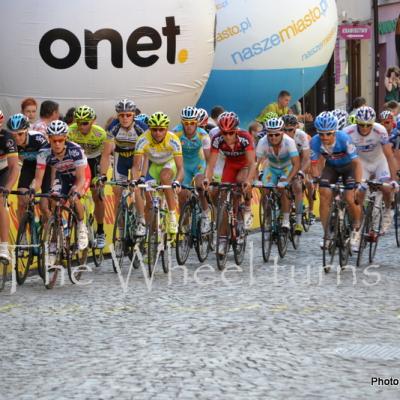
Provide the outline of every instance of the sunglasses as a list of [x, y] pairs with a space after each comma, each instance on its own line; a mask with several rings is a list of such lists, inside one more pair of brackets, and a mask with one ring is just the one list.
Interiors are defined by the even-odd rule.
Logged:
[[221, 131], [222, 135], [228, 135], [230, 136], [235, 134], [237, 132], [234, 130], [230, 131]]
[[291, 132], [296, 130], [296, 128], [283, 128], [283, 131], [287, 132]]
[[319, 136], [331, 136], [335, 134], [335, 132], [334, 131], [326, 132], [321, 132], [319, 131], [317, 132]]
[[369, 128], [373, 126], [373, 124], [366, 124], [358, 123], [357, 125], [361, 128]]
[[118, 114], [118, 117], [124, 118], [128, 118], [133, 117], [134, 114], [132, 113], [122, 113]]
[[56, 139], [54, 138], [49, 139], [52, 141], [50, 142], [57, 144], [57, 143], [61, 143], [66, 141], [66, 138], [60, 138]]
[[81, 126], [86, 126], [90, 124], [90, 122], [86, 121], [78, 121], [77, 124]]
[[268, 137], [280, 137], [281, 135], [281, 133], [268, 133]]
[[23, 131], [19, 132], [13, 132], [14, 135], [18, 136], [22, 136], [26, 134], [28, 132], [26, 131]]
[[152, 132], [162, 131], [166, 130], [166, 128], [160, 127], [153, 127], [155, 128], [150, 128]]
[[197, 122], [195, 121], [183, 121], [183, 123], [182, 121], [183, 125], [188, 126], [192, 126], [197, 125]]

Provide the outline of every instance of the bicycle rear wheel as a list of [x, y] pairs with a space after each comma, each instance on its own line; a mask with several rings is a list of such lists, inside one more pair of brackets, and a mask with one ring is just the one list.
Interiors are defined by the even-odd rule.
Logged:
[[192, 210], [191, 201], [187, 201], [184, 205], [179, 219], [178, 232], [176, 239], [176, 255], [177, 261], [179, 265], [183, 265], [187, 261], [191, 248], [193, 244], [192, 239], [192, 221], [194, 214], [194, 210]]
[[243, 208], [239, 206], [237, 211], [235, 232], [236, 234], [235, 240], [233, 242], [233, 246], [234, 258], [237, 265], [241, 265], [244, 259], [245, 252], [247, 240], [247, 232], [244, 226], [244, 212]]
[[[15, 265], [16, 279], [18, 284], [22, 285], [25, 281], [29, 272], [29, 268], [33, 263], [34, 257], [32, 245], [36, 244], [33, 239], [33, 226], [32, 215], [28, 212], [23, 215], [20, 223], [17, 234], [16, 242], [15, 255]], [[17, 247], [20, 245], [25, 247]]]
[[339, 231], [337, 210], [335, 206], [329, 213], [327, 228], [327, 232], [325, 234], [323, 242], [323, 267], [325, 272], [328, 273], [333, 263], [336, 252]]
[[222, 201], [222, 204], [219, 204], [217, 212], [217, 217], [216, 236], [217, 234], [216, 243], [216, 253], [217, 265], [219, 270], [224, 270], [226, 265], [227, 258], [230, 245], [230, 240], [231, 234], [230, 229], [231, 229], [228, 223], [228, 213], [226, 205], [224, 201]]
[[341, 223], [339, 229], [340, 233], [339, 254], [339, 264], [342, 269], [348, 265], [348, 261], [350, 254], [351, 247], [350, 245], [351, 227], [348, 214], [346, 209], [344, 209], [343, 223]]
[[378, 217], [377, 218], [372, 227], [373, 232], [375, 240], [370, 240], [369, 255], [369, 263], [373, 263], [375, 257], [378, 244], [379, 240], [379, 233], [381, 232], [382, 220], [382, 211], [380, 208]]
[[[124, 206], [120, 204], [118, 208], [117, 215], [114, 225], [113, 230], [113, 234], [112, 241], [114, 249], [114, 254], [117, 262], [120, 269], [122, 269], [124, 263], [124, 259], [127, 251], [126, 240], [127, 240], [128, 232], [126, 224], [127, 220], [127, 211]], [[119, 273], [113, 256], [112, 261], [113, 269], [115, 273]]]
[[42, 278], [47, 289], [52, 289], [56, 283], [60, 266], [65, 267], [65, 260], [68, 258], [65, 250], [65, 243], [63, 231], [63, 227], [58, 224], [54, 217], [51, 217], [44, 228], [41, 245], [41, 254], [42, 260], [40, 264], [40, 268], [41, 270], [40, 275]]
[[159, 234], [160, 225], [159, 224], [159, 215], [157, 211], [153, 210], [151, 212], [149, 229], [148, 230], [147, 244], [148, 256], [148, 267], [149, 277], [153, 276], [158, 259], [161, 255], [161, 252], [159, 252], [159, 248], [161, 243], [161, 238]]
[[0, 259], [0, 290], [1, 292], [4, 288], [7, 280], [7, 271], [9, 263], [4, 260]]
[[360, 227], [361, 232], [360, 243], [359, 245], [357, 257], [356, 264], [357, 267], [361, 266], [362, 262], [362, 258], [364, 253], [364, 251], [367, 247], [370, 239], [370, 233], [372, 226], [372, 218], [373, 204], [370, 202], [368, 205], [361, 228]]
[[395, 234], [397, 247], [400, 247], [400, 192], [399, 192], [395, 194], [394, 203], [394, 220]]
[[[211, 250], [213, 246], [212, 242], [213, 240], [213, 218], [214, 220], [213, 213], [213, 208], [209, 203], [209, 215], [211, 222], [210, 231], [203, 233], [201, 230], [201, 218], [198, 218], [197, 225], [197, 239], [195, 243], [195, 248], [199, 262], [203, 262], [207, 259], [208, 255]], [[199, 211], [200, 213], [200, 208]]]
[[99, 248], [95, 247], [97, 246], [95, 238], [97, 230], [97, 224], [96, 220], [92, 215], [89, 216], [88, 227], [88, 232], [90, 232], [89, 237], [89, 244], [91, 248], [92, 252], [92, 255], [94, 263], [97, 268], [100, 267], [104, 259], [103, 248]]
[[69, 229], [68, 228], [69, 234], [66, 239], [67, 245], [66, 247], [67, 251], [67, 264], [68, 274], [71, 281], [74, 284], [81, 279], [83, 272], [87, 271], [86, 266], [87, 262], [88, 250], [88, 246], [84, 249], [79, 249], [78, 242], [78, 223], [76, 215], [72, 212], [69, 217], [68, 225]]
[[277, 224], [278, 232], [277, 242], [278, 252], [281, 258], [282, 258], [286, 255], [288, 244], [289, 234], [289, 230], [285, 228], [282, 228], [282, 224], [281, 226], [282, 221], [278, 218]]
[[311, 224], [310, 213], [309, 206], [304, 206], [304, 209], [302, 217], [302, 223], [304, 231], [304, 232], [308, 232], [310, 230]]

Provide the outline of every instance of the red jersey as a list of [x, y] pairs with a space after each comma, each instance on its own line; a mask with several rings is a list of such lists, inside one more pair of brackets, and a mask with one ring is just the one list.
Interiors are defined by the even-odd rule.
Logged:
[[248, 132], [243, 130], [237, 130], [236, 135], [236, 140], [232, 146], [226, 143], [223, 136], [221, 132], [215, 135], [212, 140], [211, 149], [211, 153], [217, 153], [221, 152], [227, 159], [232, 159], [232, 161], [242, 162], [246, 160], [246, 152], [250, 151], [254, 151], [254, 143], [252, 135]]

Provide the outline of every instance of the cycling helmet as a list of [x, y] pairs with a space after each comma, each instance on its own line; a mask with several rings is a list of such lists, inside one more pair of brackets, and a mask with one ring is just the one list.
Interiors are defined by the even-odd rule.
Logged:
[[197, 111], [197, 118], [198, 124], [199, 126], [203, 126], [207, 124], [209, 116], [206, 110], [202, 108], [198, 108]]
[[348, 122], [348, 113], [344, 110], [340, 109], [336, 109], [332, 111], [332, 113], [338, 120], [338, 128], [336, 129], [340, 130], [346, 127]]
[[95, 111], [90, 107], [86, 105], [82, 105], [77, 108], [74, 113], [74, 117], [76, 121], [91, 121], [95, 119], [96, 118]]
[[398, 116], [396, 120], [396, 127], [399, 131], [400, 129], [400, 116]]
[[282, 118], [271, 118], [266, 122], [265, 126], [267, 130], [281, 130], [284, 126], [284, 122]]
[[155, 128], [159, 127], [164, 128], [168, 128], [170, 121], [170, 120], [167, 115], [162, 112], [156, 112], [149, 117], [148, 124], [149, 128]]
[[135, 112], [136, 110], [136, 105], [133, 101], [126, 99], [121, 99], [115, 106], [115, 110], [117, 113], [128, 112]]
[[223, 131], [230, 131], [236, 128], [239, 124], [239, 119], [236, 113], [234, 112], [223, 112], [218, 118], [218, 124], [219, 128]]
[[58, 120], [54, 120], [48, 125], [47, 130], [47, 134], [49, 137], [54, 136], [63, 136], [67, 135], [68, 131], [68, 126], [64, 121]]
[[297, 117], [295, 115], [291, 114], [287, 114], [281, 117], [283, 121], [285, 126], [296, 126], [298, 123]]
[[273, 112], [267, 112], [267, 113], [263, 115], [259, 121], [262, 123], [264, 123], [268, 121], [269, 119], [273, 118], [277, 118], [279, 117], [277, 113]]
[[135, 118], [136, 121], [142, 122], [146, 124], [147, 125], [149, 120], [149, 116], [147, 114], [141, 113], [143, 114], [140, 114], [136, 117]]
[[338, 125], [338, 120], [336, 116], [331, 112], [321, 112], [316, 118], [314, 123], [315, 127], [318, 131], [330, 131], [335, 130], [336, 132]]
[[393, 116], [392, 112], [388, 110], [385, 110], [381, 112], [379, 118], [380, 116], [380, 120], [385, 120], [389, 119], [393, 120]]
[[197, 118], [197, 110], [196, 108], [191, 106], [186, 106], [188, 107], [184, 107], [181, 112], [181, 119], [184, 120], [196, 120]]
[[358, 109], [355, 115], [356, 115], [356, 123], [371, 123], [375, 122], [376, 116], [375, 110], [371, 107], [367, 106], [363, 106]]
[[0, 109], [0, 125], [4, 120], [4, 115]]
[[350, 114], [352, 115], [349, 115], [348, 119], [348, 123], [349, 125], [356, 124], [356, 118], [355, 114]]
[[30, 125], [29, 121], [26, 116], [20, 113], [16, 114], [15, 114], [10, 117], [7, 123], [7, 126], [10, 131], [19, 131], [27, 129]]

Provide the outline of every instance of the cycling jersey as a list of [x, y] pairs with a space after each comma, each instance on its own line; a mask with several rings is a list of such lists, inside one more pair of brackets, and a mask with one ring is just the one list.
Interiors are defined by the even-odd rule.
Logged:
[[292, 163], [291, 159], [299, 155], [296, 145], [295, 140], [288, 136], [289, 135], [284, 134], [282, 138], [281, 144], [279, 146], [278, 154], [276, 154], [274, 148], [269, 142], [267, 136], [264, 136], [259, 142], [257, 146], [256, 152], [257, 158], [267, 158], [270, 166], [276, 169], [283, 169], [293, 164]]
[[341, 167], [347, 165], [354, 159], [358, 157], [356, 148], [352, 141], [351, 137], [346, 133], [342, 131], [336, 131], [335, 140], [332, 146], [327, 147], [323, 145], [319, 136], [320, 135], [315, 135], [310, 142], [311, 154], [311, 160], [312, 164], [316, 164], [318, 161], [321, 155], [326, 159], [326, 164], [336, 167]]
[[366, 162], [375, 162], [379, 158], [385, 157], [383, 151], [382, 146], [389, 143], [389, 136], [386, 129], [380, 124], [374, 122], [371, 132], [367, 135], [363, 136], [359, 133], [358, 128], [356, 124], [348, 126], [342, 130], [351, 136], [352, 141], [356, 147], [360, 159]]
[[58, 177], [64, 178], [68, 178], [75, 177], [76, 169], [81, 166], [87, 166], [87, 160], [82, 148], [77, 144], [70, 141], [65, 142], [66, 147], [65, 154], [62, 160], [59, 160], [54, 154], [51, 149], [50, 145], [47, 145], [39, 151], [37, 158], [37, 168], [44, 169], [48, 165], [55, 168]]
[[394, 128], [391, 133], [389, 139], [390, 142], [395, 150], [398, 150], [400, 147], [400, 133], [398, 129], [396, 128]]
[[8, 168], [8, 164], [7, 159], [9, 157], [16, 157], [18, 156], [18, 152], [16, 144], [12, 135], [10, 132], [1, 129], [0, 134], [0, 170], [2, 170]]
[[221, 152], [227, 159], [232, 159], [238, 162], [247, 162], [246, 153], [250, 151], [254, 151], [254, 144], [253, 139], [249, 132], [242, 130], [237, 130], [236, 135], [236, 140], [232, 146], [227, 144], [224, 139], [223, 133], [218, 133], [212, 138], [211, 149], [211, 153], [217, 153]]
[[147, 131], [138, 139], [135, 150], [135, 154], [142, 155], [146, 155], [151, 162], [157, 164], [165, 164], [176, 156], [182, 156], [182, 149], [180, 141], [178, 137], [168, 130], [162, 142], [158, 143], [154, 140], [151, 134], [151, 131]]
[[132, 157], [134, 154], [136, 144], [139, 136], [141, 136], [145, 131], [143, 125], [138, 121], [133, 124], [129, 130], [123, 128], [116, 119], [115, 122], [111, 123], [107, 132], [107, 142], [115, 143], [115, 152], [119, 153], [119, 157]]
[[79, 131], [76, 122], [69, 127], [68, 135], [68, 139], [82, 147], [84, 151], [87, 158], [90, 159], [100, 157], [103, 149], [104, 142], [106, 139], [107, 135], [104, 129], [97, 125], [92, 125], [92, 126], [88, 134], [83, 134]]
[[28, 161], [29, 162], [36, 162], [37, 157], [39, 150], [45, 147], [48, 143], [47, 138], [41, 133], [37, 131], [28, 131], [25, 146], [17, 146], [19, 156], [23, 158], [24, 162]]
[[203, 150], [209, 150], [211, 146], [211, 141], [209, 135], [202, 128], [198, 128], [193, 138], [189, 139], [184, 132], [183, 129], [179, 131], [174, 132], [180, 139], [182, 147], [183, 158], [185, 162], [189, 162], [201, 160], [204, 160], [204, 154]]
[[45, 135], [47, 135], [47, 124], [44, 120], [40, 119], [39, 120], [32, 124], [31, 123], [31, 128], [34, 132], [35, 131], [39, 132]]

